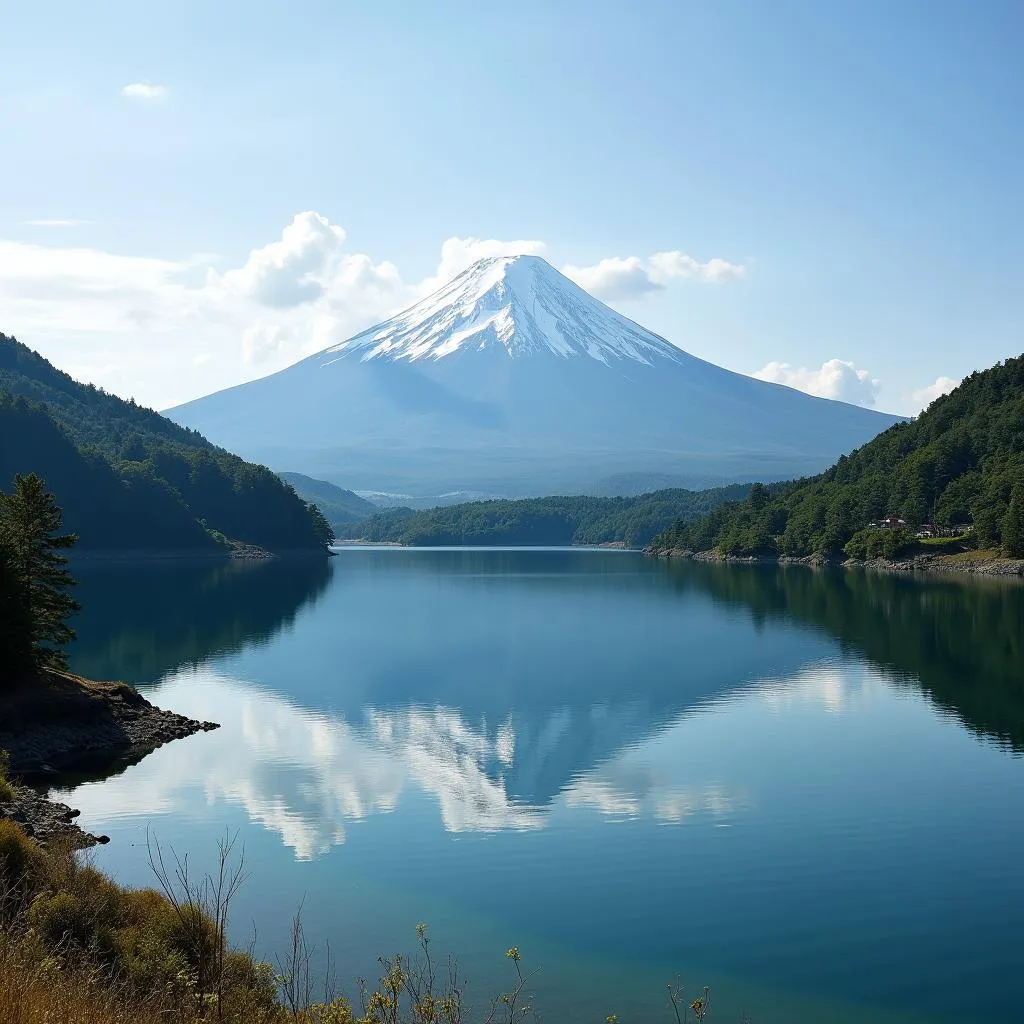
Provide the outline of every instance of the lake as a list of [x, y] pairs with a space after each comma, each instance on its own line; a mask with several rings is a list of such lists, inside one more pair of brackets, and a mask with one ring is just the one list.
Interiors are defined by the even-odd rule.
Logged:
[[121, 774], [68, 791], [87, 829], [111, 835], [95, 861], [124, 883], [147, 884], [146, 832], [205, 866], [227, 830], [244, 848], [248, 879], [234, 910], [234, 938], [269, 959], [282, 952], [298, 905], [320, 962], [328, 943], [342, 981], [376, 977], [376, 956], [414, 948], [416, 923], [429, 923], [435, 951], [456, 953], [476, 1007], [510, 983], [505, 950], [518, 945], [547, 1021], [671, 1021], [664, 985], [679, 976], [691, 998], [710, 985], [714, 1020], [768, 1022], [1021, 1021], [1024, 990], [1024, 588], [995, 581], [927, 580], [795, 567], [669, 564], [622, 551], [349, 549], [324, 563], [81, 565], [74, 669], [90, 677], [128, 679], [162, 707], [221, 723], [222, 729], [170, 744]]

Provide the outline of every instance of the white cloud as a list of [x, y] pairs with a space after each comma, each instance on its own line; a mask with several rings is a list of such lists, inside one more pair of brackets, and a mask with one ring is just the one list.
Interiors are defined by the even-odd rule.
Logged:
[[934, 382], [924, 387], [911, 391], [911, 397], [915, 412], [924, 410], [939, 397], [949, 393], [959, 385], [960, 381], [947, 376], [938, 376]]
[[94, 223], [92, 221], [75, 218], [45, 218], [28, 220], [23, 222], [26, 226], [41, 227], [64, 228], [70, 228], [84, 226]]
[[652, 278], [648, 269], [637, 256], [623, 258], [613, 257], [604, 259], [595, 265], [584, 267], [569, 265], [563, 266], [563, 273], [585, 290], [599, 298], [612, 301], [635, 299], [649, 292], [662, 290], [665, 286]]
[[709, 282], [744, 278], [746, 271], [745, 267], [718, 257], [713, 258], [703, 263], [679, 250], [655, 253], [649, 260], [653, 279], [662, 282], [676, 278], [692, 278]]
[[242, 342], [243, 360], [246, 364], [254, 364], [263, 362], [283, 349], [288, 339], [287, 333], [281, 326], [262, 323], [256, 323], [247, 328], [244, 333]]
[[716, 257], [703, 263], [688, 254], [677, 250], [656, 253], [645, 260], [637, 256], [605, 258], [593, 265], [583, 267], [570, 264], [563, 267], [563, 273], [593, 295], [606, 301], [626, 301], [664, 290], [669, 281], [680, 279], [691, 279], [709, 283], [745, 277], [745, 267]]
[[[306, 211], [296, 215], [283, 231], [280, 239], [252, 251], [243, 267], [227, 272], [219, 281], [229, 291], [252, 298], [263, 305], [287, 308], [316, 300], [322, 296], [346, 236], [342, 228], [331, 224], [324, 216], [312, 211]], [[211, 275], [211, 283], [218, 283], [217, 275]]]
[[121, 93], [125, 97], [147, 101], [161, 100], [167, 96], [168, 91], [165, 86], [144, 81], [128, 84], [122, 88]]
[[759, 379], [786, 385], [819, 397], [870, 407], [874, 405], [881, 382], [871, 376], [867, 370], [857, 369], [854, 363], [835, 358], [827, 361], [818, 369], [798, 368], [784, 362], [772, 361], [751, 376]]

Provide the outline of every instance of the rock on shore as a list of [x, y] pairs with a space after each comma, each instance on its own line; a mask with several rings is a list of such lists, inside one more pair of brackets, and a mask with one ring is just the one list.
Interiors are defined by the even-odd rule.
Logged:
[[[16, 781], [43, 787], [68, 774], [104, 774], [133, 764], [167, 742], [218, 727], [214, 723], [201, 722], [158, 708], [127, 684], [91, 682], [66, 673], [48, 671], [29, 683], [0, 694], [0, 749], [10, 755], [9, 776]], [[14, 802], [0, 805], [0, 816], [17, 820], [27, 832], [42, 840], [63, 832], [87, 845], [98, 840], [74, 825], [75, 812], [61, 804], [54, 803], [27, 786], [16, 785]]]
[[79, 812], [64, 804], [50, 799], [27, 786], [14, 784], [14, 801], [0, 805], [0, 819], [8, 819], [18, 824], [27, 835], [42, 844], [58, 837], [65, 838], [78, 850], [107, 842], [109, 837], [96, 835], [83, 831], [76, 822]]

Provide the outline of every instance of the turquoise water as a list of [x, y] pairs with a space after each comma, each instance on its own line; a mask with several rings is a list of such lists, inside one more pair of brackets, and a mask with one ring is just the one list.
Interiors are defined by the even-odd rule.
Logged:
[[207, 865], [226, 829], [244, 846], [248, 880], [234, 911], [234, 936], [269, 958], [282, 951], [296, 906], [321, 960], [328, 941], [342, 980], [374, 976], [376, 955], [412, 948], [416, 923], [429, 923], [435, 950], [456, 952], [477, 1006], [509, 982], [504, 950], [516, 944], [531, 969], [543, 1019], [551, 1021], [669, 1021], [664, 984], [679, 975], [690, 992], [711, 985], [715, 1020], [788, 1021], [1020, 1021], [1024, 1012], [1024, 761], [1024, 588], [765, 567], [665, 564], [624, 551], [345, 550], [327, 564], [85, 566], [74, 668], [93, 677], [129, 679], [162, 706], [221, 723], [222, 729], [171, 744], [118, 776], [78, 786], [70, 797], [88, 828], [112, 836], [95, 858], [122, 881], [147, 885], [146, 832]]

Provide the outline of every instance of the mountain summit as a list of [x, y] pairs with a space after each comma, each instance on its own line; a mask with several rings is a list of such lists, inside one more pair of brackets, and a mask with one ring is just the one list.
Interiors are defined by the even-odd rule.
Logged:
[[513, 495], [591, 491], [618, 493], [676, 484], [697, 485], [753, 478], [778, 479], [814, 473], [895, 422], [897, 418], [746, 377], [698, 359], [604, 305], [537, 256], [482, 259], [427, 298], [385, 322], [268, 377], [193, 401], [167, 413], [177, 423], [196, 428], [218, 443], [276, 468], [329, 479], [352, 488], [429, 496], [451, 491]]
[[409, 360], [440, 359], [461, 351], [499, 346], [513, 358], [547, 351], [566, 358], [585, 355], [607, 364], [625, 358], [648, 364], [659, 358], [676, 358], [680, 350], [601, 303], [537, 256], [522, 255], [481, 259], [442, 288], [399, 315], [326, 351], [324, 355], [358, 353], [362, 359], [380, 358]]

